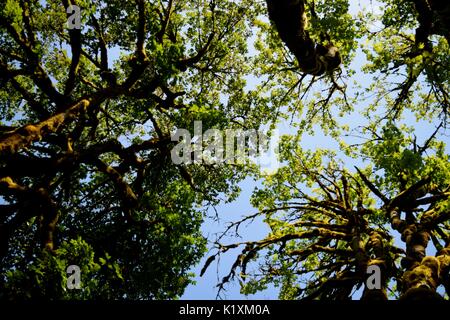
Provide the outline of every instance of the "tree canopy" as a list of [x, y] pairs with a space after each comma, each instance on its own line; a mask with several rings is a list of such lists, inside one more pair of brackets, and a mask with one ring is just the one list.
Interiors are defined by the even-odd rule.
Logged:
[[[282, 299], [351, 299], [360, 288], [364, 299], [439, 299], [450, 294], [450, 170], [448, 140], [450, 49], [450, 5], [444, 0], [381, 0], [364, 6], [364, 2], [344, 0], [145, 0], [123, 1], [78, 0], [48, 1], [2, 0], [0, 24], [0, 299], [42, 298], [47, 299], [173, 299], [179, 297], [196, 276], [189, 271], [207, 253], [207, 238], [200, 230], [209, 208], [238, 197], [241, 181], [248, 176], [263, 182], [249, 200], [258, 212], [228, 226], [223, 235], [239, 230], [242, 223], [261, 216], [272, 231], [263, 240], [226, 243], [219, 236], [202, 273], [219, 256], [240, 247], [236, 261], [218, 286], [221, 291], [229, 281], [239, 280], [243, 294], [250, 294], [275, 284]], [[171, 137], [178, 128], [194, 132], [194, 121], [201, 121], [204, 129], [274, 129], [287, 122], [292, 130], [280, 140], [280, 169], [268, 175], [249, 163], [173, 163], [170, 152], [176, 144]], [[79, 265], [83, 276], [82, 290], [67, 290], [68, 265]], [[366, 285], [370, 265], [380, 268], [382, 288], [369, 290]], [[328, 137], [332, 146], [306, 146], [317, 134]], [[69, 25], [76, 8], [80, 8], [80, 29]]]

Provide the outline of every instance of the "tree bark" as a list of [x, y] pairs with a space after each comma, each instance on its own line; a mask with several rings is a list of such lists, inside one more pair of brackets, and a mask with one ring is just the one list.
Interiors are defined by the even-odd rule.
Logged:
[[306, 0], [266, 0], [270, 19], [275, 26], [281, 39], [297, 59], [300, 69], [305, 73], [317, 76], [324, 74], [326, 72], [330, 72], [338, 68], [341, 63], [341, 57], [338, 49], [330, 44], [316, 44], [311, 38], [308, 31], [308, 22], [305, 5]]

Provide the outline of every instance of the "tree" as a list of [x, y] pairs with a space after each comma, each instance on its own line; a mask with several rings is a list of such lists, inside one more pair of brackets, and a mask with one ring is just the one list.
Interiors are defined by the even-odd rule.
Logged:
[[[353, 20], [345, 33], [329, 37], [339, 46], [339, 42], [352, 44], [346, 48], [354, 49], [351, 39], [364, 39], [368, 44], [363, 48], [368, 62], [362, 70], [375, 76], [366, 89], [372, 96], [367, 97], [362, 86], [354, 95], [355, 99], [346, 99], [348, 89], [336, 84], [333, 71], [321, 66], [324, 62], [306, 27], [309, 16], [311, 33], [325, 32], [326, 20], [335, 20], [329, 27], [338, 27], [339, 18], [345, 17], [349, 8], [349, 1], [267, 1], [269, 16], [281, 39], [295, 57], [302, 72], [327, 79], [331, 86], [328, 97], [318, 103], [319, 95], [309, 101], [305, 99], [299, 107], [310, 106], [306, 113], [307, 121], [301, 121], [296, 135], [283, 138], [281, 159], [285, 166], [274, 175], [264, 178], [264, 186], [255, 191], [251, 200], [259, 212], [232, 223], [216, 241], [216, 251], [208, 260], [203, 272], [216, 257], [236, 248], [241, 250], [230, 270], [219, 284], [219, 291], [235, 278], [239, 278], [243, 294], [249, 294], [265, 289], [270, 283], [280, 288], [281, 299], [321, 299], [346, 300], [356, 296], [354, 292], [361, 288], [361, 299], [387, 300], [388, 296], [408, 300], [439, 300], [450, 295], [450, 171], [448, 150], [439, 138], [445, 136], [448, 123], [449, 20], [443, 17], [450, 11], [450, 5], [441, 1], [381, 1], [379, 15], [364, 14], [365, 22]], [[234, 230], [238, 235], [242, 224], [261, 216], [272, 232], [259, 241], [247, 241], [228, 244], [223, 243], [223, 236]], [[311, 151], [301, 144], [317, 123], [340, 143], [338, 152], [318, 147]], [[361, 114], [349, 113], [359, 118], [339, 126], [336, 112], [330, 111], [329, 106], [340, 107], [341, 116], [357, 107]], [[379, 270], [380, 288], [367, 285], [372, 275], [372, 270]], [[350, 133], [359, 143], [348, 144], [345, 138], [350, 122], [357, 125]], [[302, 100], [305, 88], [300, 82], [291, 82], [290, 94], [298, 87]], [[342, 61], [349, 76], [353, 72], [345, 54]], [[338, 88], [343, 97], [332, 100], [333, 88]], [[420, 129], [420, 124], [433, 129], [425, 135]], [[362, 104], [365, 94], [369, 102], [366, 107]], [[314, 76], [306, 90], [316, 83]], [[293, 93], [293, 101], [300, 97]], [[315, 116], [321, 111], [325, 117]], [[349, 167], [352, 162], [358, 166]]]
[[[248, 281], [243, 288], [244, 292], [251, 293], [272, 282], [281, 286], [280, 297], [286, 299], [305, 298], [336, 299], [341, 300], [350, 298], [355, 290], [364, 286], [363, 298], [387, 299], [387, 290], [395, 284], [400, 293], [413, 299], [417, 297], [436, 297], [436, 288], [442, 284], [448, 292], [449, 284], [450, 251], [448, 234], [450, 213], [448, 209], [449, 199], [448, 185], [449, 171], [448, 156], [442, 153], [442, 144], [438, 143], [418, 149], [408, 148], [409, 139], [393, 126], [386, 126], [377, 142], [364, 147], [375, 165], [364, 170], [356, 169], [352, 172], [344, 167], [344, 163], [336, 160], [333, 153], [321, 150], [314, 152], [302, 150], [295, 139], [287, 141], [283, 157], [290, 164], [282, 169], [267, 182], [265, 188], [255, 193], [252, 201], [262, 210], [257, 214], [263, 216], [271, 231], [270, 235], [259, 241], [220, 246], [219, 254], [241, 245], [245, 246], [223, 284], [241, 268], [241, 278]], [[381, 271], [382, 288], [370, 290], [365, 286], [370, 275], [367, 271], [369, 266], [378, 266]], [[264, 257], [257, 271], [247, 273], [248, 264], [260, 256]], [[437, 250], [435, 257], [425, 254], [430, 239]], [[398, 232], [406, 246], [403, 250], [394, 239], [394, 232]], [[248, 218], [230, 225], [236, 229]], [[303, 276], [310, 276], [311, 280], [302, 285]], [[386, 177], [373, 174], [382, 170], [386, 171]], [[392, 149], [389, 158], [385, 156], [387, 147]], [[437, 153], [430, 156], [424, 154], [433, 150]]]
[[[244, 91], [245, 78], [251, 74], [252, 62], [248, 54], [246, 38], [251, 32], [249, 23], [263, 8], [259, 5], [250, 5], [251, 1], [143, 1], [94, 1], [88, 0], [36, 1], [3, 1], [0, 22], [0, 108], [1, 112], [0, 133], [0, 275], [1, 297], [9, 299], [26, 298], [66, 299], [106, 298], [151, 299], [175, 298], [181, 295], [194, 276], [188, 271], [205, 253], [205, 239], [200, 230], [207, 206], [217, 203], [221, 194], [232, 201], [238, 190], [236, 183], [245, 175], [242, 166], [172, 164], [170, 151], [177, 142], [171, 141], [171, 135], [178, 127], [193, 131], [193, 120], [201, 120], [204, 128], [255, 128], [268, 119], [266, 113], [270, 110], [261, 90]], [[83, 291], [66, 290], [67, 267], [72, 264], [80, 266]], [[80, 29], [73, 23], [78, 17], [76, 8], [80, 9]]]

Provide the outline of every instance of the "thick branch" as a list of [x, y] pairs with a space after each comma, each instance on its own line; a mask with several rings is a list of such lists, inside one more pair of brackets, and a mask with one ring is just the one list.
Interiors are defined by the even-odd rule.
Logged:
[[308, 22], [305, 10], [305, 0], [266, 0], [268, 8], [269, 17], [276, 27], [280, 37], [290, 50], [296, 56], [300, 69], [304, 72], [316, 76], [322, 75], [326, 72], [330, 72], [338, 68], [341, 63], [341, 57], [338, 49], [330, 44], [325, 46], [321, 44], [317, 45], [311, 38], [307, 29]]

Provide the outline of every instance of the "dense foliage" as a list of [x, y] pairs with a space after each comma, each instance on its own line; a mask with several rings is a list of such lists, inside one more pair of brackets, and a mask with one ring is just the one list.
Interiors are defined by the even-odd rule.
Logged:
[[[385, 0], [369, 3], [345, 0], [146, 0], [122, 1], [78, 0], [46, 1], [2, 0], [0, 18], [0, 298], [91, 299], [171, 299], [179, 297], [195, 276], [188, 271], [206, 254], [207, 240], [199, 230], [209, 207], [237, 198], [241, 179], [251, 176], [264, 182], [249, 200], [259, 212], [234, 223], [225, 231], [226, 235], [254, 217], [262, 217], [272, 231], [262, 240], [229, 244], [217, 239], [217, 251], [206, 261], [209, 266], [215, 257], [240, 246], [242, 251], [219, 287], [238, 277], [244, 294], [250, 294], [273, 284], [280, 289], [280, 299], [349, 299], [366, 284], [368, 266], [378, 266], [382, 272], [382, 289], [362, 291], [363, 298], [385, 299], [389, 297], [436, 299], [450, 292], [450, 166], [447, 145], [449, 101], [449, 3], [437, 0]], [[203, 130], [275, 128], [289, 123], [290, 129], [280, 143], [281, 168], [272, 174], [260, 174], [254, 165], [210, 163], [173, 164], [171, 135], [178, 129], [194, 130], [194, 121], [202, 121]], [[82, 276], [82, 290], [66, 290], [67, 266], [80, 265]], [[69, 28], [67, 21], [73, 18], [74, 6], [81, 8], [81, 29]], [[328, 145], [314, 145], [311, 141], [329, 141]]]
[[[258, 127], [271, 111], [260, 90], [245, 90], [245, 78], [251, 76], [253, 61], [248, 52], [247, 40], [251, 33], [250, 22], [264, 7], [230, 1], [9, 1], [2, 1], [0, 24], [0, 114], [0, 176], [1, 296], [8, 298], [174, 298], [181, 295], [194, 276], [188, 271], [204, 255], [206, 240], [199, 230], [207, 207], [219, 202], [219, 195], [231, 201], [237, 195], [237, 184], [246, 171], [238, 166], [173, 165], [169, 152], [174, 144], [169, 136], [178, 128], [193, 130], [193, 120], [202, 120], [204, 130], [209, 128]], [[66, 290], [67, 265], [80, 265], [85, 282], [82, 292]], [[81, 29], [68, 29], [66, 22], [73, 14], [70, 4], [81, 8]]]
[[[326, 33], [330, 42], [339, 48], [343, 57], [342, 69], [318, 78], [283, 70], [277, 74], [287, 106], [293, 128], [297, 127], [296, 134], [283, 137], [280, 156], [284, 165], [277, 173], [263, 178], [263, 186], [254, 192], [251, 202], [259, 211], [229, 225], [224, 234], [244, 232], [242, 224], [260, 217], [272, 230], [264, 239], [225, 244], [221, 235], [216, 244], [217, 251], [207, 260], [207, 266], [218, 256], [240, 247], [241, 252], [219, 285], [221, 291], [233, 278], [239, 278], [243, 294], [251, 294], [274, 285], [279, 289], [280, 299], [325, 299], [342, 300], [355, 298], [383, 300], [390, 298], [421, 300], [440, 300], [450, 294], [450, 167], [448, 149], [445, 143], [448, 139], [449, 75], [449, 21], [445, 17], [449, 12], [450, 6], [442, 1], [381, 1], [363, 11], [356, 7], [349, 8], [350, 1], [267, 1], [276, 12], [276, 5], [284, 8], [307, 5], [303, 17], [308, 23], [312, 35]], [[278, 22], [275, 18], [273, 24], [295, 59], [300, 60], [304, 46], [294, 47], [290, 38], [295, 36], [305, 42], [303, 28], [295, 35], [283, 34], [289, 30], [280, 23], [298, 26], [298, 22]], [[264, 50], [270, 53], [269, 66], [286, 63], [282, 53], [283, 47], [273, 46]], [[369, 287], [374, 266], [378, 267], [381, 285], [377, 288]], [[310, 140], [323, 142], [330, 146], [318, 145]], [[331, 135], [332, 139], [324, 139], [323, 133]], [[316, 50], [305, 55], [319, 54]]]

